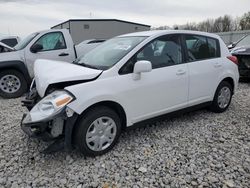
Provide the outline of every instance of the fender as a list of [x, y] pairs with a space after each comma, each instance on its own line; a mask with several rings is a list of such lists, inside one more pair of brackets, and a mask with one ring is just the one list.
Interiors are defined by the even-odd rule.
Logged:
[[8, 69], [14, 69], [21, 72], [24, 76], [24, 77], [28, 84], [30, 84], [32, 80], [24, 63], [24, 62], [16, 60], [12, 60], [14, 61], [1, 61], [0, 64], [0, 71]]
[[233, 80], [234, 86], [234, 90], [233, 92], [234, 94], [237, 89], [238, 85], [239, 77], [235, 77], [235, 74], [234, 73], [230, 71], [226, 71], [220, 78], [219, 80], [219, 84], [225, 79], [227, 78], [231, 78]]

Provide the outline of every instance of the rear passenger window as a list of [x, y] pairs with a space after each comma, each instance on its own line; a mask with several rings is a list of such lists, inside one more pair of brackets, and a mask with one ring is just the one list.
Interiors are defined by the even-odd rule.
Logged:
[[219, 57], [220, 56], [219, 49], [219, 44], [217, 40], [212, 38], [202, 36], [190, 35], [186, 35], [185, 40], [187, 49], [188, 61], [194, 61], [207, 59]]

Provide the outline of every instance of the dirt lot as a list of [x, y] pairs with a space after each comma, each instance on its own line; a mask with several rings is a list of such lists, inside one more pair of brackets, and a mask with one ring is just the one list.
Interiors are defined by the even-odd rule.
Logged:
[[250, 187], [250, 83], [241, 83], [237, 92], [233, 98], [232, 103], [228, 111], [221, 114], [216, 114], [205, 110], [201, 110], [152, 124], [139, 129], [131, 130], [123, 133], [117, 146], [110, 152], [100, 157], [83, 159], [85, 158], [76, 151], [69, 153], [63, 152], [59, 152], [52, 155], [44, 155], [39, 152], [46, 147], [45, 143], [30, 139], [22, 132], [19, 126], [22, 115], [25, 110], [20, 104], [21, 99], [8, 100], [0, 98], [0, 187], [103, 187], [206, 187]]

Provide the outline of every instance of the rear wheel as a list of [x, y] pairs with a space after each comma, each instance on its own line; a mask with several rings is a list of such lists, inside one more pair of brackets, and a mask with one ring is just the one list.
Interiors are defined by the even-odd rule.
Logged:
[[27, 90], [27, 83], [23, 75], [23, 74], [18, 71], [14, 70], [5, 70], [1, 72], [0, 73], [0, 96], [4, 98], [16, 98], [22, 96]]
[[101, 107], [96, 107], [87, 112], [79, 121], [74, 133], [75, 143], [78, 149], [84, 154], [88, 156], [94, 156], [101, 155], [107, 152], [113, 148], [117, 141], [120, 135], [121, 131], [121, 124], [119, 116], [110, 108], [103, 106], [99, 106]]
[[210, 108], [213, 112], [220, 113], [225, 111], [229, 106], [231, 102], [232, 96], [232, 85], [225, 81], [222, 81], [218, 87], [215, 94], [214, 99]]

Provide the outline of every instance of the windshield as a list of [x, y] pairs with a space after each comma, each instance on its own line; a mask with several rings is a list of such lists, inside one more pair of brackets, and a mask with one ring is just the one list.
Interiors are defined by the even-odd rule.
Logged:
[[139, 36], [141, 37], [119, 37], [111, 39], [107, 41], [102, 44], [78, 59], [75, 63], [88, 67], [93, 68], [104, 70], [108, 69], [114, 65], [119, 61], [133, 49], [147, 37], [143, 37]]
[[25, 48], [39, 33], [34, 33], [32, 34], [31, 34], [24, 39], [19, 42], [14, 48], [16, 50], [21, 50]]
[[237, 47], [245, 46], [250, 45], [250, 35], [247, 35], [247, 36], [237, 43], [236, 46]]

